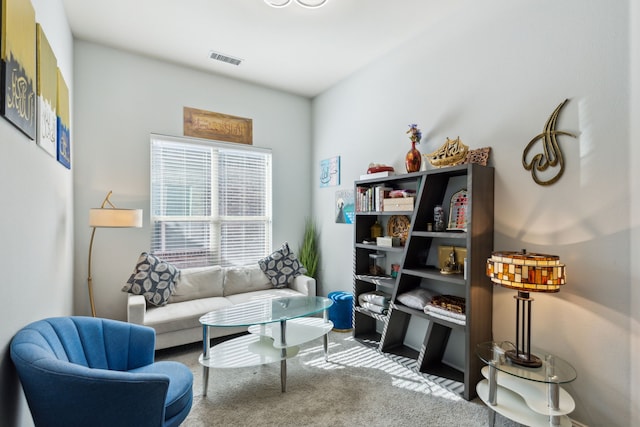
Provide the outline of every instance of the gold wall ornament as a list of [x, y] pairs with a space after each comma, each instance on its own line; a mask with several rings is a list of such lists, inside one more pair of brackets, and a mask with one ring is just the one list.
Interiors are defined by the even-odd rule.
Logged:
[[[576, 138], [576, 135], [568, 132], [555, 130], [556, 123], [561, 109], [567, 103], [568, 99], [564, 99], [553, 112], [545, 124], [543, 132], [534, 137], [528, 144], [523, 152], [522, 161], [523, 166], [526, 170], [530, 170], [534, 181], [540, 185], [549, 185], [555, 183], [562, 175], [564, 171], [564, 159], [555, 135], [566, 135]], [[527, 156], [530, 150], [536, 142], [542, 138], [543, 149], [543, 153], [539, 153], [533, 156], [530, 162], [527, 163]], [[546, 180], [539, 178], [538, 173], [546, 171], [549, 166], [554, 167], [559, 165], [559, 169], [556, 175]]]
[[432, 165], [438, 167], [455, 165], [463, 162], [466, 158], [469, 147], [462, 143], [458, 137], [454, 140], [450, 140], [447, 136], [446, 142], [437, 150], [426, 155]]

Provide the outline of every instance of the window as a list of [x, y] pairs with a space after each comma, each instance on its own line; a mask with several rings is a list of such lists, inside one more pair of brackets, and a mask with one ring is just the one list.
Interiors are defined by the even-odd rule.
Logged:
[[252, 264], [272, 251], [271, 167], [271, 151], [251, 146], [151, 134], [151, 252], [181, 268], [215, 265], [227, 266]]

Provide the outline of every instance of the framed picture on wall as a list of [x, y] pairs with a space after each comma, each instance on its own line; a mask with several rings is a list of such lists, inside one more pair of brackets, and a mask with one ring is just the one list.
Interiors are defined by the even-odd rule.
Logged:
[[346, 190], [340, 190], [336, 191], [335, 200], [335, 223], [352, 224], [354, 221], [355, 206], [354, 189], [348, 189]]
[[0, 28], [0, 44], [1, 72], [2, 80], [0, 81], [2, 98], [0, 104], [0, 113], [32, 140], [36, 138], [36, 32], [35, 11], [30, 0], [2, 0]]
[[56, 157], [57, 144], [57, 61], [52, 49], [40, 24], [37, 24], [37, 121], [37, 136], [36, 140], [37, 144], [53, 157]]
[[57, 111], [57, 137], [58, 141], [57, 150], [57, 160], [68, 169], [71, 168], [70, 145], [70, 131], [69, 125], [70, 121], [69, 104], [69, 91], [65, 81], [59, 69], [57, 70], [57, 103], [56, 107]]
[[336, 156], [331, 158], [322, 160], [320, 163], [320, 188], [325, 187], [336, 186], [340, 185], [340, 156]]

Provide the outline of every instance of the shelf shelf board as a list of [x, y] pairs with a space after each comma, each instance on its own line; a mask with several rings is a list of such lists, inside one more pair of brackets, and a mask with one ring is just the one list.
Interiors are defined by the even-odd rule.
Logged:
[[366, 309], [359, 306], [355, 306], [355, 311], [366, 315], [381, 321], [385, 322], [387, 319], [387, 315], [380, 314], [372, 312]]
[[358, 280], [384, 287], [388, 288], [393, 289], [395, 285], [396, 279], [389, 276], [384, 276], [362, 275], [357, 275], [354, 277]]
[[356, 243], [355, 246], [357, 248], [370, 250], [374, 251], [378, 251], [395, 252], [400, 253], [404, 252], [404, 246], [396, 246], [392, 247], [386, 246], [381, 246], [370, 244]]
[[433, 322], [455, 330], [465, 331], [465, 326], [454, 322], [450, 322], [444, 319], [438, 318], [425, 313], [423, 311], [414, 309], [396, 302], [392, 303], [393, 309], [401, 311], [411, 315], [420, 317], [428, 320]]
[[425, 317], [429, 320], [433, 322], [450, 328], [456, 330], [465, 331], [466, 327], [467, 326], [463, 325], [453, 322], [450, 322], [444, 319], [438, 317], [430, 316], [429, 314], [425, 314]]
[[403, 173], [396, 175], [391, 175], [386, 177], [376, 178], [363, 179], [355, 180], [355, 185], [360, 186], [373, 186], [390, 181], [392, 181], [395, 183], [412, 182], [421, 177], [426, 172], [418, 171], [420, 172], [407, 173]]
[[467, 232], [444, 232], [422, 231], [416, 231], [418, 230], [412, 232], [412, 237], [425, 237], [436, 238], [459, 239], [467, 239]]
[[440, 362], [438, 363], [434, 363], [424, 366], [420, 371], [420, 372], [445, 378], [458, 382], [464, 382], [464, 373], [461, 371], [446, 364]]
[[366, 346], [376, 349], [378, 348], [381, 338], [381, 334], [376, 332], [368, 333], [354, 334], [354, 339]]
[[384, 351], [387, 353], [413, 360], [417, 360], [418, 356], [419, 356], [419, 352], [407, 346], [403, 345], [398, 345], [393, 347], [387, 348]]
[[406, 268], [402, 269], [401, 274], [405, 274], [413, 276], [441, 281], [454, 284], [465, 285], [465, 280], [463, 274], [449, 274], [449, 275], [440, 273], [440, 271], [434, 267], [427, 267], [423, 268]]
[[408, 210], [404, 211], [358, 211], [354, 213], [357, 215], [374, 216], [378, 216], [385, 215], [383, 216], [404, 215], [411, 216], [415, 212], [412, 210]]

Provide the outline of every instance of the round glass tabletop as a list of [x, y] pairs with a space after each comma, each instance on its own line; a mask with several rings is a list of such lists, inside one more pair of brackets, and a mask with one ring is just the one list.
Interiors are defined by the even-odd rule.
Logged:
[[542, 360], [542, 365], [539, 367], [527, 367], [514, 364], [505, 354], [506, 343], [494, 342], [484, 342], [477, 345], [476, 352], [477, 356], [486, 364], [493, 364], [500, 371], [527, 380], [545, 383], [568, 383], [574, 381], [577, 376], [576, 370], [565, 360], [559, 357], [544, 351], [533, 349], [532, 353]]
[[240, 327], [284, 321], [316, 314], [328, 309], [334, 303], [329, 298], [313, 296], [308, 297], [302, 296], [295, 296], [253, 301], [220, 308], [205, 314], [199, 320], [202, 325], [217, 327]]

